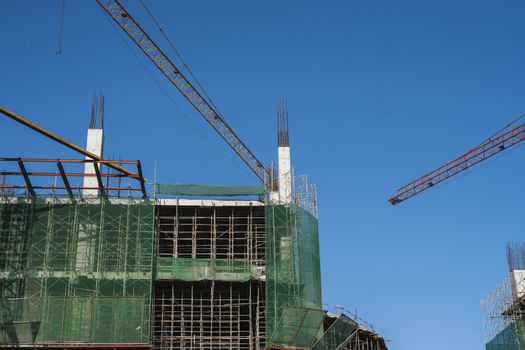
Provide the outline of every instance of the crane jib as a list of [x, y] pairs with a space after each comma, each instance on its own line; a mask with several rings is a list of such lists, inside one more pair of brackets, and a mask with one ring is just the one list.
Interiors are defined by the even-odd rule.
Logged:
[[446, 180], [499, 153], [525, 140], [525, 122], [508, 131], [487, 140], [478, 146], [472, 149], [463, 155], [397, 190], [395, 195], [388, 201], [394, 205], [398, 204]]
[[263, 182], [268, 178], [266, 169], [222, 117], [183, 74], [134, 19], [118, 0], [95, 0], [104, 10], [119, 26], [141, 50], [182, 94], [199, 113], [216, 131], [223, 139]]

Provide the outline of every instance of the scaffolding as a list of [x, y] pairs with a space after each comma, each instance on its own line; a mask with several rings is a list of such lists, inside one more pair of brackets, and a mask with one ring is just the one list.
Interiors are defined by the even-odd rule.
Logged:
[[508, 244], [506, 249], [509, 271], [509, 275], [481, 302], [482, 318], [486, 340], [486, 350], [521, 350], [525, 349], [525, 244], [518, 242]]
[[159, 205], [156, 210], [158, 239], [157, 248], [157, 265], [154, 288], [154, 342], [157, 349], [265, 349], [265, 286], [264, 282], [265, 246], [265, 228], [264, 205], [235, 206], [231, 205], [215, 205], [213, 200], [209, 206], [199, 205], [181, 205], [178, 201], [173, 205]]
[[[513, 297], [511, 278], [506, 278], [481, 302], [482, 316], [487, 350], [520, 350], [525, 349], [525, 302], [523, 298], [517, 299]], [[523, 280], [519, 283], [525, 283]]]
[[383, 339], [342, 314], [333, 321], [322, 308], [317, 211], [315, 187], [304, 177], [294, 177], [294, 190], [289, 202], [275, 202], [208, 200], [159, 200], [155, 202], [134, 198], [75, 198], [51, 196], [39, 198], [3, 197], [0, 203], [0, 248], [4, 253], [0, 257], [0, 345], [62, 346], [155, 347], [159, 349], [235, 349], [296, 348], [322, 350], [385, 350]]
[[386, 350], [387, 348], [384, 339], [375, 333], [367, 330], [358, 328], [351, 336], [343, 347], [335, 348], [333, 349], [350, 350]]
[[167, 281], [156, 284], [155, 293], [154, 322], [155, 348], [160, 349], [236, 349], [242, 350], [264, 349], [264, 283], [260, 281], [251, 281], [247, 283], [214, 281], [208, 282], [193, 282]]
[[5, 198], [0, 203], [0, 214], [2, 218], [0, 241], [5, 253], [0, 261], [1, 274], [0, 297], [1, 309], [0, 344], [49, 343], [126, 343], [149, 344], [151, 336], [150, 324], [151, 292], [153, 275], [154, 207], [151, 202], [140, 200], [90, 200], [83, 203], [72, 202], [67, 198], [50, 197], [44, 198]]
[[158, 233], [157, 256], [170, 258], [201, 259], [243, 261], [256, 266], [264, 266], [265, 240], [264, 206], [201, 206], [163, 205], [158, 207], [157, 219]]
[[316, 198], [314, 186], [309, 184], [304, 176], [294, 178], [294, 188], [290, 202], [286, 204], [269, 202], [266, 207], [266, 332], [268, 344], [283, 346], [305, 348], [310, 347], [321, 337], [324, 313], [322, 309], [320, 265]]
[[374, 327], [368, 322], [357, 315], [357, 310], [353, 312], [346, 309], [344, 307], [324, 304], [327, 309], [332, 311], [326, 311], [323, 323], [323, 328], [324, 332], [321, 338], [312, 346], [312, 350], [387, 350], [385, 340], [374, 331]]

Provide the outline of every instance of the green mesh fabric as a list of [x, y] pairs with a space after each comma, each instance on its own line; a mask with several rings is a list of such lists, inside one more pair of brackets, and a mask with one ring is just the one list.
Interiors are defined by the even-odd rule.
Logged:
[[516, 320], [511, 323], [491, 340], [486, 344], [486, 350], [525, 350], [525, 320]]
[[215, 259], [211, 260], [207, 259], [176, 258], [164, 257], [157, 258], [156, 280], [171, 280], [192, 281], [213, 280], [218, 281], [245, 282], [260, 277], [261, 271], [258, 270], [247, 261], [220, 259]]
[[295, 205], [272, 205], [266, 206], [266, 325], [267, 343], [301, 347], [309, 347], [319, 339], [322, 333], [322, 324], [324, 312], [320, 309], [322, 308], [318, 229], [317, 219], [308, 212]]
[[225, 196], [257, 196], [264, 195], [265, 191], [264, 186], [260, 185], [252, 186], [224, 186], [212, 185], [190, 184], [156, 184], [156, 193], [164, 195], [187, 196], [194, 196], [203, 197], [210, 196], [218, 197]]
[[[20, 278], [25, 274], [31, 234], [31, 229], [33, 210], [33, 204], [15, 202], [8, 205], [0, 205], [0, 270], [2, 274], [0, 281], [0, 301], [9, 298], [14, 298], [18, 297], [23, 293], [24, 283], [24, 279]], [[10, 309], [0, 303], [0, 316], [3, 320], [5, 313]]]
[[357, 329], [357, 324], [345, 315], [341, 314], [335, 321], [326, 331], [320, 339], [316, 342], [312, 348], [312, 350], [332, 350], [340, 348], [350, 341], [350, 339]]
[[109, 343], [150, 343], [150, 329], [151, 292], [153, 264], [154, 208], [153, 203], [140, 201], [113, 204], [104, 200], [97, 204], [66, 204], [50, 198], [31, 204], [0, 204], [0, 214], [2, 218], [1, 243], [23, 236], [26, 243], [10, 246], [7, 255], [21, 262], [11, 266], [2, 260], [0, 264], [1, 273], [6, 270], [11, 277], [9, 281], [3, 278], [0, 287], [1, 324], [0, 329], [0, 343], [37, 343], [70, 342]]
[[283, 345], [295, 348], [310, 348], [311, 345], [316, 342], [322, 331], [322, 323], [324, 316], [324, 311], [317, 309], [313, 309], [297, 306], [286, 306], [277, 324], [276, 329], [270, 339], [272, 344], [276, 344]]

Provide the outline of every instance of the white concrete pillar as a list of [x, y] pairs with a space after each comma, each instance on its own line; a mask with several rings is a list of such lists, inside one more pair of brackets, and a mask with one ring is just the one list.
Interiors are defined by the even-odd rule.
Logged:
[[292, 187], [291, 161], [290, 156], [290, 147], [278, 147], [278, 167], [279, 189], [279, 199], [281, 203], [291, 203]]
[[525, 294], [525, 270], [512, 270], [511, 272], [510, 270], [510, 275], [511, 289], [513, 297], [515, 300], [522, 299]]
[[[87, 137], [86, 150], [98, 156], [103, 157], [103, 146], [104, 140], [103, 133], [103, 129], [93, 129], [89, 128], [87, 133]], [[84, 176], [83, 187], [98, 187], [98, 182], [96, 176]], [[83, 189], [82, 193], [84, 197], [98, 197], [98, 190], [94, 189]], [[85, 170], [84, 170], [86, 174], [95, 174], [94, 164], [90, 163], [85, 163]], [[86, 159], [90, 159], [88, 156]]]

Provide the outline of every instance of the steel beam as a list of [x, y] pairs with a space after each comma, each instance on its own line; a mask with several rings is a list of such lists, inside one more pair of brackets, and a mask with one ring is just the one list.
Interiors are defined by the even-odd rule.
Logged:
[[[96, 161], [102, 161], [102, 158], [92, 153], [87, 151], [81, 147], [76, 145], [71, 142], [66, 140], [39, 126], [33, 123], [11, 111], [1, 106], [0, 107], [0, 112], [6, 116], [16, 121], [61, 144], [79, 153]], [[138, 175], [120, 166], [109, 163], [107, 165], [112, 168], [129, 176], [135, 177]]]
[[26, 184], [26, 188], [33, 198], [34, 197], [36, 196], [34, 189], [31, 183], [29, 176], [27, 172], [24, 164], [23, 161], [19, 160], [18, 163], [19, 167], [21, 171]]
[[75, 199], [72, 191], [67, 177], [63, 167], [61, 163], [58, 160], [57, 164], [62, 180], [70, 198], [74, 203], [75, 201]]
[[94, 162], [93, 164], [96, 175], [100, 193], [102, 197], [105, 197], [106, 195], [104, 188], [103, 182], [101, 177], [99, 168], [97, 162]]
[[147, 198], [147, 194], [146, 192], [144, 179], [142, 175], [142, 170], [140, 160], [137, 160], [137, 170], [140, 177], [139, 179], [141, 187], [143, 200]]

